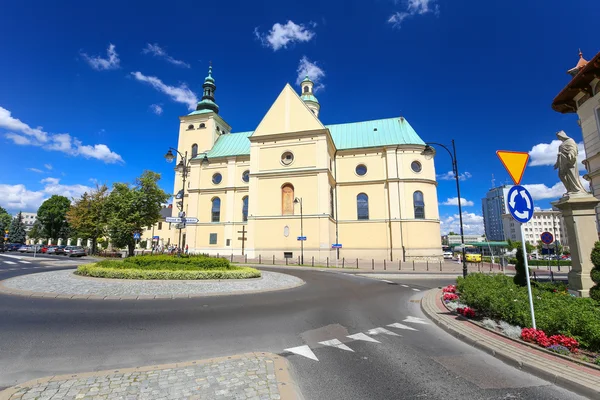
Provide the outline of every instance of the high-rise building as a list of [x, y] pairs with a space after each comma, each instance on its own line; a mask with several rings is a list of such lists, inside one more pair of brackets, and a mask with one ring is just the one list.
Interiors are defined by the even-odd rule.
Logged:
[[[537, 210], [529, 221], [523, 225], [523, 229], [525, 236], [525, 240], [532, 245], [536, 245], [541, 239], [541, 234], [545, 232], [550, 232], [559, 243], [564, 246], [569, 246], [566, 227], [561, 212], [557, 210]], [[520, 243], [522, 239], [520, 225], [509, 213], [502, 216], [503, 221], [504, 231], [506, 238]]]
[[504, 185], [490, 189], [482, 200], [482, 213], [484, 220], [484, 227], [487, 240], [492, 241], [504, 241], [505, 237], [502, 219], [502, 215], [506, 213], [508, 209], [506, 201], [508, 192], [512, 186], [509, 185]]

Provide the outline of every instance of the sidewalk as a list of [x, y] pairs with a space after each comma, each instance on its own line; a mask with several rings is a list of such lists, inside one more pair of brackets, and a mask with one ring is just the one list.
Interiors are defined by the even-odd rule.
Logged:
[[426, 292], [421, 302], [421, 307], [423, 311], [432, 321], [452, 335], [473, 346], [490, 354], [508, 364], [584, 396], [595, 399], [600, 398], [600, 371], [580, 365], [510, 339], [485, 329], [461, 317], [456, 316], [447, 310], [441, 300], [442, 291], [438, 289], [433, 289]]
[[198, 400], [235, 399], [253, 400], [300, 399], [298, 388], [290, 375], [288, 361], [282, 357], [271, 353], [248, 353], [240, 355], [181, 363], [56, 376], [38, 379], [23, 383], [0, 392], [0, 400], [57, 399], [73, 400], [78, 399], [134, 399], [165, 400], [194, 399]]

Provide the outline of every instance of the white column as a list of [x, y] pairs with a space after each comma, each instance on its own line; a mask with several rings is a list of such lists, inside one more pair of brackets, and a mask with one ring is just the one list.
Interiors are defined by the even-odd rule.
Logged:
[[51, 245], [52, 244], [52, 240], [53, 239], [49, 238], [47, 244], [47, 245]]
[[68, 238], [67, 241], [67, 246], [71, 246], [71, 238]]
[[59, 238], [57, 244], [58, 245], [60, 245], [58, 246], [62, 245], [63, 241], [63, 239], [61, 238]]
[[77, 246], [81, 246], [82, 242], [82, 239], [81, 238], [77, 238]]

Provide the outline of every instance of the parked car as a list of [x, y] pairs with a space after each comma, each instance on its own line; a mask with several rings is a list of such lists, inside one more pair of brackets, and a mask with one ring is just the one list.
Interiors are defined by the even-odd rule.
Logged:
[[42, 248], [42, 245], [30, 245], [32, 246], [27, 246], [27, 248], [26, 252], [29, 253], [40, 253]]
[[30, 247], [31, 246], [24, 245], [20, 245], [19, 249], [18, 247], [18, 252], [23, 253], [27, 252], [27, 251]]
[[7, 245], [7, 251], [18, 251], [21, 246], [23, 246], [22, 244], [16, 243], [12, 243]]
[[451, 251], [447, 251], [443, 253], [444, 260], [445, 259], [452, 259], [453, 257], [453, 253]]
[[63, 255], [69, 256], [71, 252], [76, 246], [65, 246], [63, 250]]
[[55, 251], [58, 246], [47, 246], [46, 250], [44, 251], [43, 252], [47, 254], [55, 254]]
[[6, 247], [4, 243], [2, 242], [0, 242], [0, 252], [4, 252], [6, 251]]
[[82, 249], [84, 248], [78, 246], [74, 246], [70, 251], [68, 254], [69, 257], [82, 257], [87, 255], [85, 249]]
[[42, 245], [40, 248], [40, 252], [42, 253], [46, 253], [49, 247], [52, 247], [47, 245]]
[[58, 245], [60, 246], [56, 246], [55, 253], [55, 254], [60, 255], [65, 255], [65, 248], [68, 246], [62, 245]]

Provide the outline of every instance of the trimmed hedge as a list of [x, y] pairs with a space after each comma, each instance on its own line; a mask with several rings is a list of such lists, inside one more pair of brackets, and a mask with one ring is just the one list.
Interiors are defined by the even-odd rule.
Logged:
[[[103, 261], [99, 263], [84, 265], [78, 267], [75, 273], [78, 275], [101, 278], [124, 279], [163, 280], [198, 280], [221, 279], [242, 279], [257, 278], [261, 276], [261, 272], [253, 268], [232, 266], [226, 269], [219, 270], [214, 268], [208, 269], [189, 268], [176, 270], [175, 269], [137, 268], [125, 268], [122, 266], [118, 268], [108, 267], [98, 265], [107, 262]], [[119, 265], [124, 263], [115, 262]]]
[[97, 264], [99, 267], [119, 269], [128, 269], [159, 270], [207, 270], [212, 269], [225, 270], [231, 267], [228, 260], [221, 258], [212, 258], [200, 256], [184, 257], [180, 257], [165, 255], [149, 255], [141, 256], [129, 257], [122, 261], [108, 260], [101, 261]]
[[[589, 298], [583, 298], [573, 297], [564, 291], [564, 286], [554, 286], [550, 284], [532, 284], [532, 291], [537, 327], [549, 335], [562, 334], [573, 337], [579, 341], [582, 347], [594, 351], [600, 351], [600, 308], [595, 301]], [[505, 321], [511, 324], [526, 327], [531, 327], [527, 288], [514, 284], [512, 278], [502, 275], [489, 275], [473, 273], [464, 278], [457, 278], [457, 288], [460, 293], [460, 302], [476, 309], [481, 316]]]

